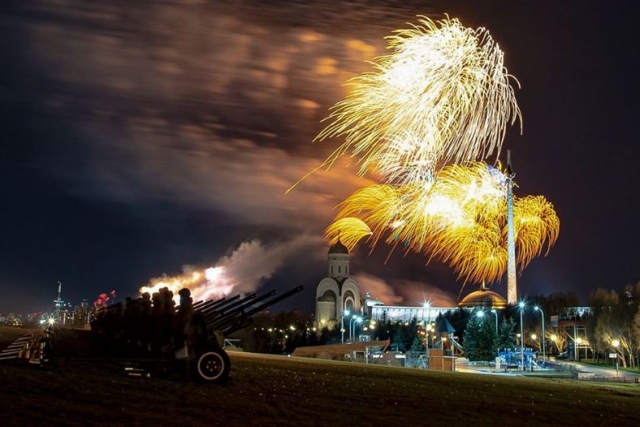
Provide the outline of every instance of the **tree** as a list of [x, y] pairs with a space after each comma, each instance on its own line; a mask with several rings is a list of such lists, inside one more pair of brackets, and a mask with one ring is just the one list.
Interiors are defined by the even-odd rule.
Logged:
[[515, 340], [516, 336], [515, 331], [516, 324], [512, 318], [506, 318], [499, 324], [499, 330], [497, 340], [497, 349], [514, 348], [515, 346]]
[[463, 337], [463, 344], [467, 358], [471, 361], [486, 361], [493, 360], [497, 354], [496, 347], [496, 340], [495, 329], [492, 322], [487, 321], [474, 315], [468, 320]]
[[550, 347], [548, 355], [558, 355], [563, 352], [565, 347], [567, 344], [567, 334], [562, 332], [561, 328], [555, 327], [547, 327], [546, 332], [546, 342], [548, 347]]
[[384, 319], [386, 317], [383, 311], [383, 318], [379, 321], [376, 324], [374, 335], [376, 340], [386, 340], [390, 338], [392, 330], [394, 330], [393, 326], [389, 321]]
[[618, 296], [615, 291], [611, 291], [601, 288], [597, 288], [589, 295], [589, 304], [591, 308], [591, 314], [587, 319], [587, 336], [595, 351], [600, 352], [605, 351], [611, 347], [611, 333], [609, 324], [611, 308], [618, 304]]
[[637, 364], [636, 360], [640, 343], [639, 307], [640, 299], [640, 282], [633, 285], [627, 285], [620, 295], [614, 290], [609, 291], [601, 288], [597, 289], [591, 293], [589, 301], [592, 308], [592, 317], [589, 321], [587, 334], [592, 337], [598, 348], [617, 353], [624, 367], [633, 367]]
[[392, 344], [396, 346], [398, 351], [403, 352], [407, 351], [409, 347], [410, 341], [410, 337], [408, 334], [408, 328], [403, 325], [399, 325], [396, 329], [392, 339]]
[[420, 336], [416, 335], [416, 337], [415, 335], [411, 344], [410, 351], [415, 352], [421, 352], [425, 350], [425, 346]]

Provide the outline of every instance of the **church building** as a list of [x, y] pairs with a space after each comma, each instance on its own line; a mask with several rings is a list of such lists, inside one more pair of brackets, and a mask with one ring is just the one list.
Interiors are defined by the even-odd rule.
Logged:
[[316, 326], [319, 328], [327, 327], [332, 328], [334, 325], [339, 324], [344, 311], [348, 310], [352, 313], [361, 311], [361, 299], [360, 290], [357, 282], [349, 276], [350, 272], [349, 268], [350, 260], [348, 248], [338, 240], [338, 242], [331, 246], [328, 251], [328, 275], [319, 282], [316, 292]]

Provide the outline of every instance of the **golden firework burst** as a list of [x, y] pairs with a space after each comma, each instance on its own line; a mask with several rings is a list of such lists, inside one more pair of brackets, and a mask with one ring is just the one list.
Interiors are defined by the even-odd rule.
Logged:
[[[326, 230], [325, 236], [334, 242], [338, 235], [348, 247], [353, 248], [365, 235], [373, 248], [381, 239], [392, 246], [400, 245], [407, 250], [426, 254], [429, 259], [437, 259], [449, 265], [464, 281], [492, 283], [499, 281], [507, 269], [507, 256], [506, 175], [500, 170], [481, 162], [473, 162], [467, 165], [449, 165], [437, 172], [429, 185], [376, 185], [360, 189], [344, 201], [334, 221]], [[517, 263], [520, 271], [547, 247], [547, 251], [555, 242], [559, 233], [560, 222], [552, 205], [542, 196], [528, 196], [514, 200], [515, 243], [518, 250]]]
[[320, 140], [333, 136], [343, 137], [345, 141], [326, 161], [330, 165], [341, 155], [348, 153], [361, 159], [361, 175], [372, 168], [386, 176], [387, 182], [406, 184], [436, 169], [438, 165], [450, 162], [457, 163], [485, 158], [501, 148], [507, 125], [522, 119], [511, 84], [512, 78], [505, 69], [503, 52], [484, 28], [475, 29], [466, 28], [456, 19], [444, 19], [437, 22], [421, 15], [418, 19], [419, 24], [407, 29], [396, 30], [393, 35], [387, 37], [390, 54], [375, 59], [372, 63], [375, 70], [355, 77], [347, 83], [351, 90], [345, 99], [337, 103], [327, 119], [331, 122], [315, 139]]

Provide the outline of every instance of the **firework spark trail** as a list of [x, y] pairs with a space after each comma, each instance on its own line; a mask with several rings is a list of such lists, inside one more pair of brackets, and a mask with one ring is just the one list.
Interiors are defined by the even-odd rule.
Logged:
[[386, 181], [404, 185], [421, 179], [440, 164], [464, 162], [486, 157], [500, 150], [507, 125], [522, 119], [504, 62], [503, 53], [483, 27], [475, 30], [463, 27], [457, 19], [446, 19], [435, 22], [425, 17], [419, 17], [419, 24], [407, 29], [396, 30], [394, 35], [387, 37], [390, 55], [379, 57], [372, 62], [375, 71], [356, 76], [347, 83], [352, 89], [345, 99], [334, 106], [328, 118], [331, 122], [315, 139], [320, 140], [334, 136], [345, 137], [345, 142], [325, 161], [329, 166], [340, 156], [349, 152], [361, 159], [360, 175], [372, 170], [383, 174]]
[[[381, 184], [369, 186], [358, 190], [341, 204], [341, 209], [338, 214], [337, 218], [356, 217], [362, 220], [370, 229], [372, 233], [372, 244], [375, 245], [386, 230], [389, 224], [394, 224], [394, 220], [398, 217], [400, 206], [400, 195], [398, 191], [394, 186]], [[350, 230], [349, 224], [344, 224], [345, 232], [353, 234], [357, 234], [357, 230]], [[350, 225], [357, 225], [355, 222]], [[334, 240], [332, 236], [329, 240]]]
[[351, 252], [356, 245], [356, 244], [364, 238], [372, 235], [372, 231], [366, 223], [359, 218], [351, 217], [346, 217], [337, 220], [328, 227], [326, 231], [329, 240], [336, 241], [340, 240]]
[[515, 232], [519, 243], [518, 248], [518, 264], [524, 266], [528, 265], [532, 259], [538, 256], [542, 253], [544, 246], [546, 246], [546, 254], [555, 243], [559, 235], [560, 223], [552, 204], [541, 196], [530, 196], [514, 200]]

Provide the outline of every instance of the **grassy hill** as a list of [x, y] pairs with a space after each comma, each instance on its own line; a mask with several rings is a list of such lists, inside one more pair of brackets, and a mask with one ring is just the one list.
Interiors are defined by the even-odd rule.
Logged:
[[61, 331], [53, 349], [59, 355], [50, 368], [38, 368], [12, 363], [0, 365], [0, 408], [3, 426], [24, 425], [92, 426], [96, 425], [159, 426], [241, 425], [245, 426], [388, 425], [401, 426], [470, 424], [475, 426], [496, 425], [626, 426], [640, 424], [640, 387], [636, 384], [610, 384], [578, 382], [566, 379], [551, 379], [440, 372], [264, 355], [231, 353], [232, 367], [230, 382], [223, 385], [203, 385], [184, 380], [179, 374], [165, 378], [127, 377], [117, 361], [102, 359], [91, 351], [87, 331]]

